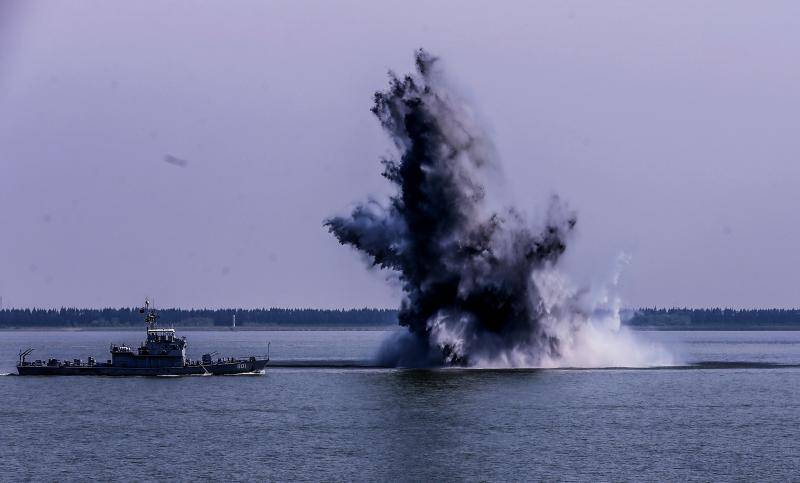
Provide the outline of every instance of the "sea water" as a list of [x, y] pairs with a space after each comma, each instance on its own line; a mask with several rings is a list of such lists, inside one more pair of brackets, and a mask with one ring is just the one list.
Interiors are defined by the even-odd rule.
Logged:
[[[275, 362], [316, 361], [319, 367], [268, 368], [263, 376], [152, 378], [62, 377], [0, 377], [0, 480], [270, 480], [386, 481], [653, 480], [791, 480], [800, 475], [800, 332], [652, 332], [641, 334], [667, 346], [688, 364], [705, 363], [697, 368], [558, 370], [408, 370], [359, 367], [373, 356], [388, 331], [222, 331], [218, 332], [186, 332], [191, 358], [216, 350], [223, 356], [263, 355], [270, 341], [270, 356]], [[122, 331], [0, 331], [0, 373], [13, 373], [18, 349], [36, 348], [30, 359], [53, 357], [106, 360], [110, 341], [136, 345], [142, 333]]]

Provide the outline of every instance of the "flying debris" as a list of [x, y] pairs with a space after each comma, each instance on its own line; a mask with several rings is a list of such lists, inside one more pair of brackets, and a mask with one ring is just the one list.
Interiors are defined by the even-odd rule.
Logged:
[[164, 162], [180, 167], [185, 167], [188, 165], [188, 161], [184, 159], [178, 158], [169, 154], [167, 154], [164, 158]]

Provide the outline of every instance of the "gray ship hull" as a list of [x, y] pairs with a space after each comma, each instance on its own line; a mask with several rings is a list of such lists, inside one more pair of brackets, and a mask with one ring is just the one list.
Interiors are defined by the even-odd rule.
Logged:
[[243, 360], [221, 362], [209, 364], [194, 364], [176, 367], [161, 367], [147, 368], [119, 367], [106, 364], [66, 366], [53, 366], [26, 364], [17, 366], [18, 375], [26, 375], [51, 376], [55, 375], [68, 376], [179, 376], [202, 375], [219, 375], [252, 374], [259, 373], [265, 369], [269, 359], [247, 359]]

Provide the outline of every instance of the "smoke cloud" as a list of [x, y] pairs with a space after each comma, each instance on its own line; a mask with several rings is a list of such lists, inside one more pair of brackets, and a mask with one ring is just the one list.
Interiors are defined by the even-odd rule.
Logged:
[[[375, 94], [373, 112], [398, 149], [398, 158], [382, 160], [383, 175], [397, 190], [385, 204], [374, 199], [355, 206], [349, 216], [327, 218], [324, 225], [340, 242], [361, 251], [374, 266], [395, 272], [404, 293], [398, 322], [409, 330], [384, 343], [380, 362], [401, 366], [461, 365], [499, 367], [615, 365], [620, 341], [619, 310], [605, 298], [573, 289], [557, 269], [559, 259], [565, 251], [577, 222], [576, 215], [557, 196], [552, 198], [543, 221], [533, 224], [517, 208], [495, 207], [499, 198], [489, 189], [500, 170], [493, 147], [466, 104], [449, 89], [437, 58], [420, 49], [416, 54], [416, 73], [400, 78], [391, 72], [389, 89]], [[622, 342], [624, 352], [633, 356], [631, 365], [648, 364], [648, 358], [633, 342]]]

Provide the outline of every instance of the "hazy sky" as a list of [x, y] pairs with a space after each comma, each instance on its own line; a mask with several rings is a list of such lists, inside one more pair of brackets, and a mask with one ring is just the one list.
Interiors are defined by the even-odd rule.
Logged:
[[[516, 205], [534, 214], [551, 193], [559, 193], [579, 214], [579, 229], [564, 266], [580, 285], [607, 279], [620, 252], [631, 255], [620, 289], [628, 306], [655, 305], [800, 306], [800, 190], [800, 2], [781, 2], [348, 2], [340, 1], [180, 2], [0, 2], [0, 292], [5, 306], [130, 306], [149, 294], [162, 306], [395, 306], [401, 297], [380, 272], [368, 271], [357, 253], [340, 246], [322, 227], [323, 217], [346, 212], [351, 203], [388, 192], [377, 160], [393, 149], [369, 110], [373, 92], [386, 86], [386, 70], [410, 71], [414, 49], [421, 46], [442, 57], [451, 77], [475, 106], [494, 138]], [[186, 161], [185, 167], [164, 161], [167, 154]]]

